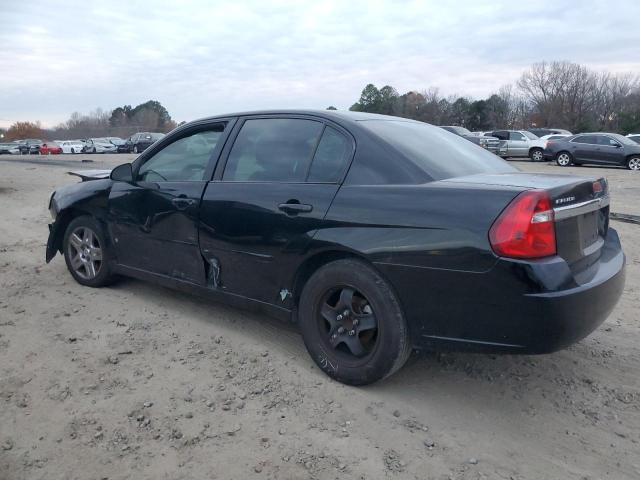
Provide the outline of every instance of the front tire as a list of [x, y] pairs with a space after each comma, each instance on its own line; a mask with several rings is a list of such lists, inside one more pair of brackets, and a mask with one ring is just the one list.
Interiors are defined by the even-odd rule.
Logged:
[[558, 166], [565, 167], [570, 165], [573, 161], [573, 159], [570, 153], [566, 152], [559, 152], [556, 157], [556, 162]]
[[632, 157], [630, 157], [627, 161], [627, 167], [629, 170], [636, 171], [640, 171], [640, 157], [636, 156]]
[[328, 263], [317, 270], [306, 283], [299, 302], [299, 322], [305, 345], [315, 363], [331, 378], [350, 385], [362, 385], [369, 384], [389, 376], [403, 366], [411, 352], [411, 344], [405, 319], [398, 300], [388, 283], [369, 265], [359, 260], [345, 259]]
[[82, 285], [92, 287], [100, 287], [110, 284], [116, 278], [111, 271], [110, 259], [110, 253], [107, 247], [106, 236], [102, 227], [96, 220], [89, 216], [80, 216], [70, 222], [63, 237], [63, 250], [66, 264], [69, 271], [75, 280]]
[[544, 160], [543, 150], [539, 148], [532, 148], [529, 154], [530, 159], [535, 162], [540, 162]]
[[134, 154], [138, 154], [139, 153], [137, 145], [133, 147], [133, 152]]

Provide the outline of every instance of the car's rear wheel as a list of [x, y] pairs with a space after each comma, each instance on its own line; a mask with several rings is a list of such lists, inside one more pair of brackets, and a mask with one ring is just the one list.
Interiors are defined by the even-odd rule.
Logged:
[[543, 161], [544, 158], [543, 154], [543, 150], [539, 148], [532, 148], [529, 155], [531, 160], [535, 162], [539, 162]]
[[573, 160], [571, 155], [567, 152], [559, 152], [556, 157], [556, 162], [558, 166], [560, 166], [564, 167], [569, 166], [572, 162]]
[[85, 286], [96, 287], [104, 286], [112, 282], [115, 278], [111, 271], [109, 253], [103, 228], [96, 220], [88, 216], [80, 216], [71, 221], [66, 229], [63, 241], [63, 249], [66, 265], [71, 274], [77, 282]]
[[407, 327], [398, 299], [387, 282], [371, 267], [362, 261], [347, 259], [332, 262], [323, 266], [314, 273], [304, 287], [299, 304], [299, 322], [306, 347], [316, 364], [329, 376], [341, 382], [352, 385], [362, 385], [372, 383], [392, 374], [404, 365], [411, 351], [411, 344]]
[[133, 153], [137, 154], [139, 153], [137, 145], [133, 147]]
[[630, 157], [627, 162], [627, 168], [630, 170], [636, 171], [640, 171], [640, 157]]

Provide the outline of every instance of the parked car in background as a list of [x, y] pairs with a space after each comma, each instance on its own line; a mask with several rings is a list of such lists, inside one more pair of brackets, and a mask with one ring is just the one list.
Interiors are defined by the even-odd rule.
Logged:
[[45, 141], [40, 145], [39, 152], [40, 155], [44, 155], [61, 154], [62, 150], [60, 146], [54, 141]]
[[626, 136], [628, 138], [639, 144], [640, 144], [640, 134], [630, 134]]
[[548, 127], [550, 128], [530, 128], [525, 130], [539, 137], [552, 134], [559, 134], [572, 135], [572, 133], [566, 129], [554, 128]]
[[6, 142], [0, 143], [0, 154], [20, 154], [20, 142], [16, 141], [11, 141], [13, 142]]
[[119, 153], [120, 151], [119, 147], [124, 145], [125, 144], [125, 140], [121, 138], [117, 137], [104, 137], [104, 139], [116, 146], [116, 152]]
[[21, 154], [38, 154], [43, 140], [37, 139], [27, 139], [20, 141], [19, 149]]
[[141, 132], [133, 135], [126, 140], [124, 150], [125, 148], [127, 152], [140, 153], [147, 149], [151, 145], [158, 140], [162, 139], [166, 135], [162, 133], [145, 132]]
[[85, 153], [116, 153], [117, 148], [114, 144], [103, 138], [93, 138], [85, 140]]
[[546, 142], [528, 131], [524, 130], [497, 130], [489, 133], [493, 136], [501, 140], [501, 149], [500, 154], [503, 158], [516, 157], [528, 157], [533, 161], [544, 161], [543, 154]]
[[84, 176], [85, 181], [60, 188], [49, 197], [51, 220], [45, 261], [62, 252], [71, 276], [81, 285], [101, 288], [120, 274], [144, 279], [297, 322], [312, 360], [330, 377], [354, 386], [370, 383], [392, 374], [404, 364], [413, 348], [473, 350], [508, 353], [544, 353], [564, 348], [588, 335], [608, 317], [623, 291], [625, 259], [617, 232], [609, 225], [609, 190], [605, 178], [522, 173], [491, 153], [437, 127], [408, 119], [357, 112], [307, 111], [273, 111], [206, 118], [178, 127], [130, 163]]
[[497, 155], [500, 154], [500, 141], [494, 137], [474, 134], [464, 127], [458, 126], [441, 126], [440, 128], [455, 134], [475, 144], [480, 146]]
[[631, 170], [640, 171], [640, 145], [628, 138], [618, 134], [597, 132], [580, 134], [555, 140], [548, 141], [544, 153], [545, 159], [554, 159], [559, 166], [590, 164], [601, 165], [624, 166]]
[[78, 140], [67, 140], [69, 141], [64, 141], [58, 142], [61, 148], [63, 153], [67, 154], [71, 154], [82, 153], [85, 145], [84, 143]]

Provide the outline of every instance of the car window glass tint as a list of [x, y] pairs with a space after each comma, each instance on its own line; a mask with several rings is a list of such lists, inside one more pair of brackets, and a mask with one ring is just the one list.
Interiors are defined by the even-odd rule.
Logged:
[[601, 145], [607, 146], [611, 146], [618, 145], [618, 142], [611, 138], [606, 136], [598, 136], [598, 143]]
[[526, 139], [525, 138], [521, 133], [517, 132], [509, 132], [510, 140], [522, 141]]
[[349, 154], [349, 143], [346, 137], [331, 127], [326, 127], [318, 146], [313, 160], [307, 181], [310, 182], [328, 182], [333, 183], [339, 181]]
[[198, 181], [204, 179], [204, 174], [212, 153], [218, 142], [224, 129], [222, 125], [215, 129], [199, 132], [189, 136], [181, 138], [163, 148], [142, 165], [138, 173], [138, 180], [154, 182], [169, 181]]
[[223, 176], [224, 181], [264, 181], [287, 182], [304, 182], [310, 162], [323, 126], [320, 122], [302, 119], [251, 119], [244, 123], [234, 143], [227, 162]]

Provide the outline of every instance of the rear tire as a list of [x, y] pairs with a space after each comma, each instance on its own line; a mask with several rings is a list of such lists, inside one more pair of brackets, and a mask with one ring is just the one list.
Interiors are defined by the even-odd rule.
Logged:
[[359, 260], [345, 259], [329, 263], [319, 268], [305, 284], [299, 303], [299, 322], [305, 345], [315, 363], [331, 378], [350, 385], [366, 385], [387, 377], [402, 367], [411, 353], [411, 343], [405, 319], [399, 302], [389, 284], [369, 265]]
[[101, 287], [112, 283], [116, 278], [111, 269], [111, 258], [110, 251], [107, 247], [106, 236], [100, 223], [90, 216], [80, 216], [70, 221], [63, 238], [63, 249], [66, 265], [73, 278], [81, 285], [92, 287]]
[[540, 162], [544, 160], [543, 150], [539, 148], [534, 148], [530, 150], [529, 155], [530, 159], [535, 162]]
[[640, 157], [636, 156], [632, 156], [634, 157], [630, 157], [627, 161], [627, 167], [629, 170], [636, 171], [640, 171]]
[[564, 152], [559, 152], [556, 156], [556, 162], [558, 166], [564, 167], [569, 166], [573, 162], [573, 158], [570, 153], [563, 151]]

